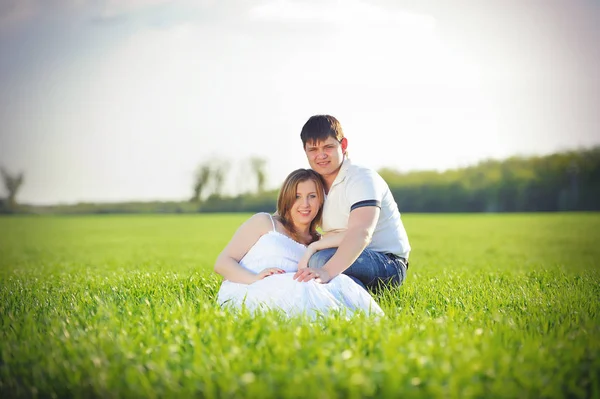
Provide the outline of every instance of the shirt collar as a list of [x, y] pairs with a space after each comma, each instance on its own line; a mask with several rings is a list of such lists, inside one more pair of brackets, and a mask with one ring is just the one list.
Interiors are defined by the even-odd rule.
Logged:
[[351, 162], [349, 158], [345, 156], [339, 171], [330, 189], [344, 181], [345, 177], [346, 179], [347, 172], [350, 166], [351, 166]]

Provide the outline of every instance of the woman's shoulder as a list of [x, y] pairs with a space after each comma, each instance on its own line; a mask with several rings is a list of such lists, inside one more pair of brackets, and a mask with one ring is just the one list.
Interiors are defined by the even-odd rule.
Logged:
[[265, 212], [261, 212], [253, 215], [245, 222], [245, 224], [254, 228], [258, 230], [265, 231], [265, 233], [271, 230], [273, 230], [274, 226], [273, 216]]

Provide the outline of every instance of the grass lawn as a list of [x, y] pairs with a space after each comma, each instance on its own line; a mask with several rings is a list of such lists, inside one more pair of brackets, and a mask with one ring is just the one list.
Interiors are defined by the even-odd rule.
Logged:
[[508, 397], [591, 397], [600, 398], [600, 213], [567, 214], [453, 215], [403, 215], [413, 250], [408, 277], [403, 286], [376, 296], [387, 316], [377, 321], [360, 315], [350, 320], [334, 316], [314, 322], [299, 318], [288, 320], [275, 313], [255, 315], [222, 311], [214, 300], [221, 280], [211, 271], [215, 257], [247, 215], [2, 217], [0, 223], [0, 397], [274, 397], [278, 398], [383, 397]]

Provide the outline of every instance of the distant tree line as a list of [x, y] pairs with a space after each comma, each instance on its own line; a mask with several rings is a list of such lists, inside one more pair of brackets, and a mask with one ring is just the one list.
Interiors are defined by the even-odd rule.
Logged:
[[[383, 169], [379, 171], [389, 185], [401, 212], [515, 212], [556, 211], [600, 211], [600, 146], [594, 148], [536, 157], [513, 157], [503, 160], [488, 160], [473, 166], [441, 172], [432, 171], [400, 172], [390, 169]], [[223, 195], [223, 187], [230, 163], [222, 160], [208, 160], [200, 164], [193, 180], [191, 198], [187, 201], [107, 203], [82, 203], [74, 205], [40, 206], [17, 205], [15, 197], [23, 182], [23, 174], [13, 175], [2, 169], [2, 176], [8, 197], [0, 200], [0, 213], [94, 214], [119, 213], [197, 213], [220, 212], [273, 212], [276, 207], [277, 190], [266, 190], [267, 162], [260, 157], [247, 159], [243, 177], [256, 185], [253, 190], [233, 196]]]
[[19, 205], [17, 212], [10, 213], [35, 214], [66, 214], [70, 215], [81, 214], [177, 214], [231, 212], [274, 212], [276, 205], [277, 190], [265, 191], [261, 194], [247, 193], [234, 196], [223, 196], [211, 195], [200, 203], [189, 201], [155, 201], [133, 202], [103, 203], [81, 203], [69, 205], [57, 205], [35, 206], [24, 204]]
[[429, 171], [402, 173], [388, 169], [380, 170], [382, 177], [387, 181], [402, 212], [524, 212], [547, 211], [593, 211], [600, 210], [600, 146], [591, 149], [572, 151], [537, 157], [512, 157], [503, 161], [490, 160], [482, 162], [474, 166], [442, 172]]

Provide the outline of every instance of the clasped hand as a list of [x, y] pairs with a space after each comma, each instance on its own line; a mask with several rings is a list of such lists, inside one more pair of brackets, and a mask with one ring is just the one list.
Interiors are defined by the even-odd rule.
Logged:
[[306, 282], [314, 279], [317, 283], [328, 283], [331, 279], [329, 273], [322, 269], [318, 269], [309, 267], [308, 264], [310, 257], [317, 251], [310, 244], [306, 251], [301, 259], [298, 264], [298, 271], [294, 275], [293, 279], [302, 282]]
[[300, 282], [306, 282], [314, 279], [317, 283], [327, 283], [332, 279], [328, 272], [322, 269], [318, 269], [309, 267], [305, 267], [307, 268], [300, 269], [296, 272], [293, 278]]
[[[312, 268], [308, 267], [304, 267], [296, 272], [293, 278], [300, 282], [307, 282], [314, 279], [317, 283], [327, 283], [332, 279], [329, 275], [325, 270]], [[253, 283], [275, 274], [282, 274], [286, 272], [279, 268], [267, 268], [262, 270], [262, 271], [255, 275]]]

